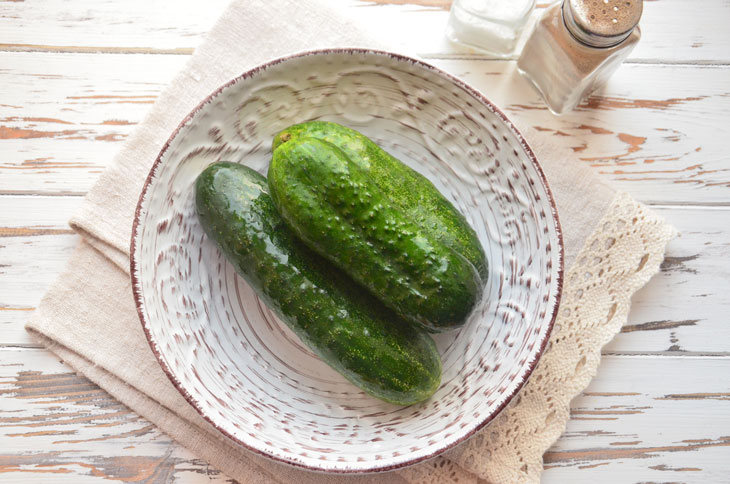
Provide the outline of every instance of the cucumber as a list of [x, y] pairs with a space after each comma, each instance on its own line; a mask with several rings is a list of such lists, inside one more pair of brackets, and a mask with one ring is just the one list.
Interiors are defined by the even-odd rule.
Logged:
[[276, 135], [273, 142], [274, 150], [281, 144], [291, 139], [302, 137], [318, 138], [333, 144], [346, 153], [351, 159], [368, 172], [374, 183], [389, 195], [390, 200], [394, 203], [412, 220], [418, 225], [426, 229], [438, 239], [461, 254], [474, 265], [483, 281], [487, 280], [488, 269], [484, 250], [475, 232], [463, 216], [441, 193], [429, 180], [388, 153], [367, 137], [353, 129], [331, 122], [313, 121], [290, 126]]
[[474, 266], [461, 255], [412, 222], [371, 179], [368, 173], [333, 144], [314, 138], [303, 137], [291, 140], [278, 146], [274, 152], [268, 174], [270, 193], [281, 216], [301, 239], [314, 250], [331, 261], [398, 314], [432, 332], [446, 331], [461, 326], [480, 295], [481, 283]]
[[196, 180], [196, 210], [204, 231], [217, 245], [236, 270], [256, 291], [262, 299], [318, 356], [350, 381], [369, 394], [385, 401], [401, 405], [409, 405], [428, 399], [440, 385], [441, 361], [434, 342], [428, 334], [402, 320], [328, 262], [304, 246], [289, 230], [277, 212], [269, 193], [266, 178], [249, 168], [235, 163], [219, 162], [207, 167]]

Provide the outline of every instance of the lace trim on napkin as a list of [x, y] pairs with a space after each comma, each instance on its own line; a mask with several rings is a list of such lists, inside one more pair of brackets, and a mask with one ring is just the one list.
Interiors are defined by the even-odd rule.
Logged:
[[409, 482], [421, 484], [463, 483], [498, 484], [538, 483], [543, 469], [543, 455], [563, 432], [569, 419], [570, 401], [582, 391], [596, 374], [601, 356], [601, 348], [618, 333], [627, 320], [632, 295], [656, 274], [663, 259], [666, 245], [676, 234], [675, 230], [655, 214], [624, 193], [618, 193], [604, 217], [587, 240], [565, 278], [560, 310], [547, 348], [534, 372], [525, 386], [506, 409], [485, 429], [456, 449], [423, 465], [401, 470], [399, 474]]

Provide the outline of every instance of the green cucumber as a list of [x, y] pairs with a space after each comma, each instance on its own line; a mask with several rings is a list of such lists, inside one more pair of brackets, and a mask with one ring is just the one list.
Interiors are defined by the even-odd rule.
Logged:
[[488, 270], [484, 250], [475, 232], [463, 216], [441, 193], [429, 180], [388, 153], [367, 137], [357, 131], [333, 122], [313, 121], [290, 126], [276, 135], [273, 142], [274, 151], [281, 143], [301, 137], [311, 137], [321, 139], [335, 145], [347, 154], [349, 158], [366, 170], [376, 185], [389, 194], [390, 200], [418, 225], [426, 229], [437, 238], [461, 254], [474, 265], [483, 280], [486, 281]]
[[440, 385], [441, 361], [434, 342], [428, 334], [404, 321], [325, 260], [304, 246], [291, 232], [278, 214], [270, 196], [266, 178], [248, 167], [233, 163], [221, 162], [208, 166], [196, 180], [196, 210], [204, 231], [217, 245], [236, 270], [256, 291], [264, 301], [319, 357], [368, 394], [391, 403], [409, 405], [428, 399]]
[[447, 331], [462, 325], [479, 297], [481, 288], [480, 278], [473, 265], [460, 254], [411, 221], [372, 180], [369, 174], [337, 147], [320, 139], [304, 137], [293, 139], [278, 146], [274, 152], [268, 174], [270, 192], [278, 211], [299, 238], [321, 255], [327, 258], [401, 316], [433, 332]]

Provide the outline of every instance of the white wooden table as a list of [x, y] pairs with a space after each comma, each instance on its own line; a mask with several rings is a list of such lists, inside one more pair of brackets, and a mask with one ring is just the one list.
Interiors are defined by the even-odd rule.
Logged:
[[[605, 349], [599, 373], [588, 389], [573, 401], [568, 430], [545, 456], [544, 483], [730, 483], [730, 110], [730, 3], [726, 0], [646, 0], [640, 45], [605, 88], [570, 115], [556, 118], [547, 111], [531, 88], [514, 73], [514, 60], [497, 60], [455, 48], [442, 38], [449, 0], [332, 0], [336, 7], [351, 11], [388, 40], [471, 82], [522, 125], [533, 125], [574, 150], [576, 158], [605, 180], [653, 207], [683, 232], [671, 245], [660, 274], [636, 295], [627, 326]], [[22, 328], [48, 286], [61, 271], [78, 238], [65, 224], [91, 185], [223, 9], [227, 0], [157, 2], [153, 0], [0, 1], [0, 482], [229, 482], [227, 477], [200, 460], [34, 343]]]

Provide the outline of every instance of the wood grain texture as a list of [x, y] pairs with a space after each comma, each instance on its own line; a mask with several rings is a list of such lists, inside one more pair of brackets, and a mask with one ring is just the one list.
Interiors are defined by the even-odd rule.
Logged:
[[175, 443], [146, 420], [140, 417], [84, 378], [73, 373], [63, 364], [42, 350], [24, 351], [4, 349], [0, 354], [0, 482], [60, 482], [79, 483], [111, 481], [163, 484], [181, 479], [187, 482], [231, 482], [228, 478]]
[[[623, 65], [604, 88], [596, 92], [571, 113], [558, 117], [549, 113], [535, 91], [515, 72], [512, 63], [490, 62], [439, 61], [438, 65], [456, 74], [485, 92], [514, 119], [519, 126], [531, 126], [552, 136], [556, 143], [570, 147], [578, 160], [590, 168], [603, 180], [645, 202], [659, 204], [727, 202], [730, 198], [728, 155], [724, 142], [727, 131], [725, 120], [730, 109], [730, 68], [704, 68], [668, 65]], [[695, 91], [701, 85], [706, 94], [699, 94]]]
[[[576, 398], [566, 432], [563, 437], [545, 456], [547, 470], [543, 483], [622, 482], [672, 482], [695, 483], [720, 482], [719, 478], [730, 473], [730, 462], [726, 458], [729, 441], [725, 431], [730, 423], [730, 385], [724, 376], [730, 371], [730, 358], [669, 358], [608, 356], [600, 373], [583, 394]], [[5, 350], [0, 351], [0, 479], [5, 482], [94, 482], [98, 479], [155, 483], [180, 482], [226, 482], [226, 478], [175, 444], [165, 435], [82, 377], [78, 376], [43, 350]], [[707, 419], [716, 423], [711, 427], [703, 424]]]
[[[730, 354], [730, 333], [723, 308], [730, 306], [730, 295], [726, 289], [730, 274], [728, 265], [717, 263], [730, 258], [730, 209], [708, 207], [655, 207], [657, 211], [683, 233], [668, 246], [668, 256], [662, 266], [661, 273], [635, 295], [628, 321], [623, 331], [603, 350], [606, 355], [629, 354], [702, 355]], [[0, 233], [17, 234], [0, 237], [0, 287], [5, 288], [0, 293], [0, 345], [37, 347], [35, 343], [22, 328], [44, 293], [62, 270], [79, 237], [69, 232], [66, 222], [81, 203], [81, 197], [0, 197]], [[23, 257], [30, 252], [34, 257]]]
[[730, 259], [730, 210], [725, 208], [705, 207], [655, 207], [655, 210], [681, 231], [679, 237], [670, 243], [660, 272], [642, 289], [635, 294], [628, 321], [620, 333], [604, 349], [604, 353], [613, 354], [654, 353], [668, 356], [730, 354], [730, 334], [728, 330], [726, 310], [730, 305], [730, 294], [727, 282], [730, 278], [730, 265], [724, 262]]
[[[24, 52], [154, 53], [190, 54], [204, 35], [228, 0], [201, 2], [186, 0], [175, 2], [175, 9], [169, 3], [132, 0], [120, 3], [113, 0], [76, 0], [71, 8], [66, 2], [0, 2], [0, 50]], [[730, 55], [724, 44], [727, 19], [730, 15], [730, 4], [719, 0], [702, 0], [690, 2], [682, 0], [646, 1], [641, 23], [643, 33], [642, 40], [630, 58], [630, 62], [651, 62], [728, 64]], [[371, 28], [374, 35], [388, 45], [427, 56], [476, 56], [473, 51], [453, 46], [442, 36], [448, 16], [449, 0], [330, 0], [330, 6], [361, 20], [363, 26]], [[540, 2], [534, 17], [551, 2]]]
[[56, 195], [83, 194], [109, 163], [135, 125], [140, 122], [159, 93], [183, 65], [187, 58], [181, 56], [32, 54], [0, 53], [0, 64], [14, 67], [0, 70], [0, 84], [7, 87], [0, 91], [0, 145], [4, 153], [0, 163], [0, 194], [29, 194], [48, 193]]
[[[479, 88], [522, 127], [533, 126], [554, 136], [556, 143], [570, 146], [578, 159], [605, 180], [646, 202], [667, 204], [686, 203], [727, 203], [730, 199], [730, 167], [725, 142], [726, 118], [730, 108], [730, 68], [663, 65], [624, 65], [604, 88], [573, 112], [558, 118], [549, 113], [532, 87], [516, 73], [512, 62], [475, 60], [438, 60], [432, 62]], [[0, 194], [84, 194], [119, 149], [119, 144], [143, 118], [150, 104], [184, 62], [180, 56], [0, 53], [0, 63], [13, 66], [0, 72], [0, 83], [13, 88], [0, 92], [0, 141], [5, 154], [0, 161]], [[42, 74], [38, 72], [38, 65], [44, 65]]]
[[67, 226], [67, 221], [82, 201], [82, 197], [33, 197], [1, 196], [0, 201], [0, 346], [38, 346], [24, 330], [24, 325], [50, 285], [63, 270], [80, 238]]
[[[721, 483], [730, 473], [730, 462], [727, 458], [730, 442], [727, 431], [730, 426], [730, 383], [727, 378], [730, 359], [698, 357], [673, 358], [639, 357], [607, 357], [603, 363], [600, 372], [585, 391], [572, 402], [570, 420], [565, 434], [544, 456], [546, 471], [542, 483], [627, 482], [644, 482]], [[570, 468], [576, 472], [564, 472]]]
[[133, 0], [129, 2], [102, 1], [97, 2], [92, 0], [81, 3], [55, 2], [0, 2], [0, 29], [3, 33], [0, 43], [0, 49], [20, 51], [89, 52], [111, 52], [115, 53], [168, 51], [174, 50], [178, 53], [190, 54], [199, 43], [204, 33], [208, 31], [227, 4], [229, 0], [211, 0], [204, 2], [189, 0], [174, 2]]

